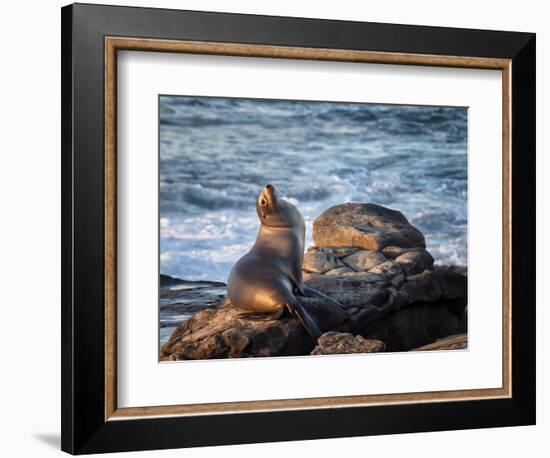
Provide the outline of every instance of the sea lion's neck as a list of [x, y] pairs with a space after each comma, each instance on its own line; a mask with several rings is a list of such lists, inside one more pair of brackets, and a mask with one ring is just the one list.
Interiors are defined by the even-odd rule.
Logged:
[[303, 253], [304, 249], [304, 241], [305, 235], [304, 230], [300, 228], [276, 227], [272, 227], [261, 225], [259, 231], [255, 244], [255, 248], [272, 255], [289, 256], [295, 253]]

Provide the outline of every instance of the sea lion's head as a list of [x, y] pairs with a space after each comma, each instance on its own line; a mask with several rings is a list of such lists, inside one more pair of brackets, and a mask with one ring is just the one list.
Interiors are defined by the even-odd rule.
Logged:
[[258, 216], [262, 225], [270, 227], [304, 227], [304, 222], [303, 217], [295, 206], [286, 200], [279, 198], [275, 187], [271, 184], [267, 184], [258, 195], [256, 206]]

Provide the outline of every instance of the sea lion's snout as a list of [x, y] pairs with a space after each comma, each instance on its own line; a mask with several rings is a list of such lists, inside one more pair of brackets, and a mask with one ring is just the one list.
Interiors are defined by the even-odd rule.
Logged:
[[295, 206], [286, 200], [279, 197], [275, 188], [272, 184], [268, 184], [263, 187], [258, 196], [256, 203], [256, 210], [262, 226], [280, 228], [285, 227], [304, 226], [303, 218]]
[[275, 187], [271, 184], [267, 184], [264, 188], [263, 192], [268, 196], [270, 197], [274, 197], [276, 195], [276, 191]]
[[264, 207], [269, 205], [276, 201], [277, 197], [276, 191], [275, 187], [271, 184], [267, 184], [262, 190], [260, 193], [259, 199], [258, 201], [261, 207]]

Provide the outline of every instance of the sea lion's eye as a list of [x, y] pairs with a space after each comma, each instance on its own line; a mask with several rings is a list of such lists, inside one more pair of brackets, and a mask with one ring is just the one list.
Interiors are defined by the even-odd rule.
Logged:
[[266, 201], [263, 197], [260, 201], [260, 205], [262, 206], [266, 206]]

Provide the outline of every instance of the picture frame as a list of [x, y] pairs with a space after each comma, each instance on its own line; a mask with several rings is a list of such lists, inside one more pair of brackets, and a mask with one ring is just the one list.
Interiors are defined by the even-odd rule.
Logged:
[[[526, 33], [278, 17], [79, 4], [62, 8], [62, 407], [62, 450], [75, 454], [372, 435], [535, 424], [535, 34]], [[117, 402], [117, 117], [117, 55], [121, 50], [209, 55], [439, 67], [495, 69], [502, 72], [502, 238], [502, 387], [496, 388], [356, 396], [119, 408]]]

